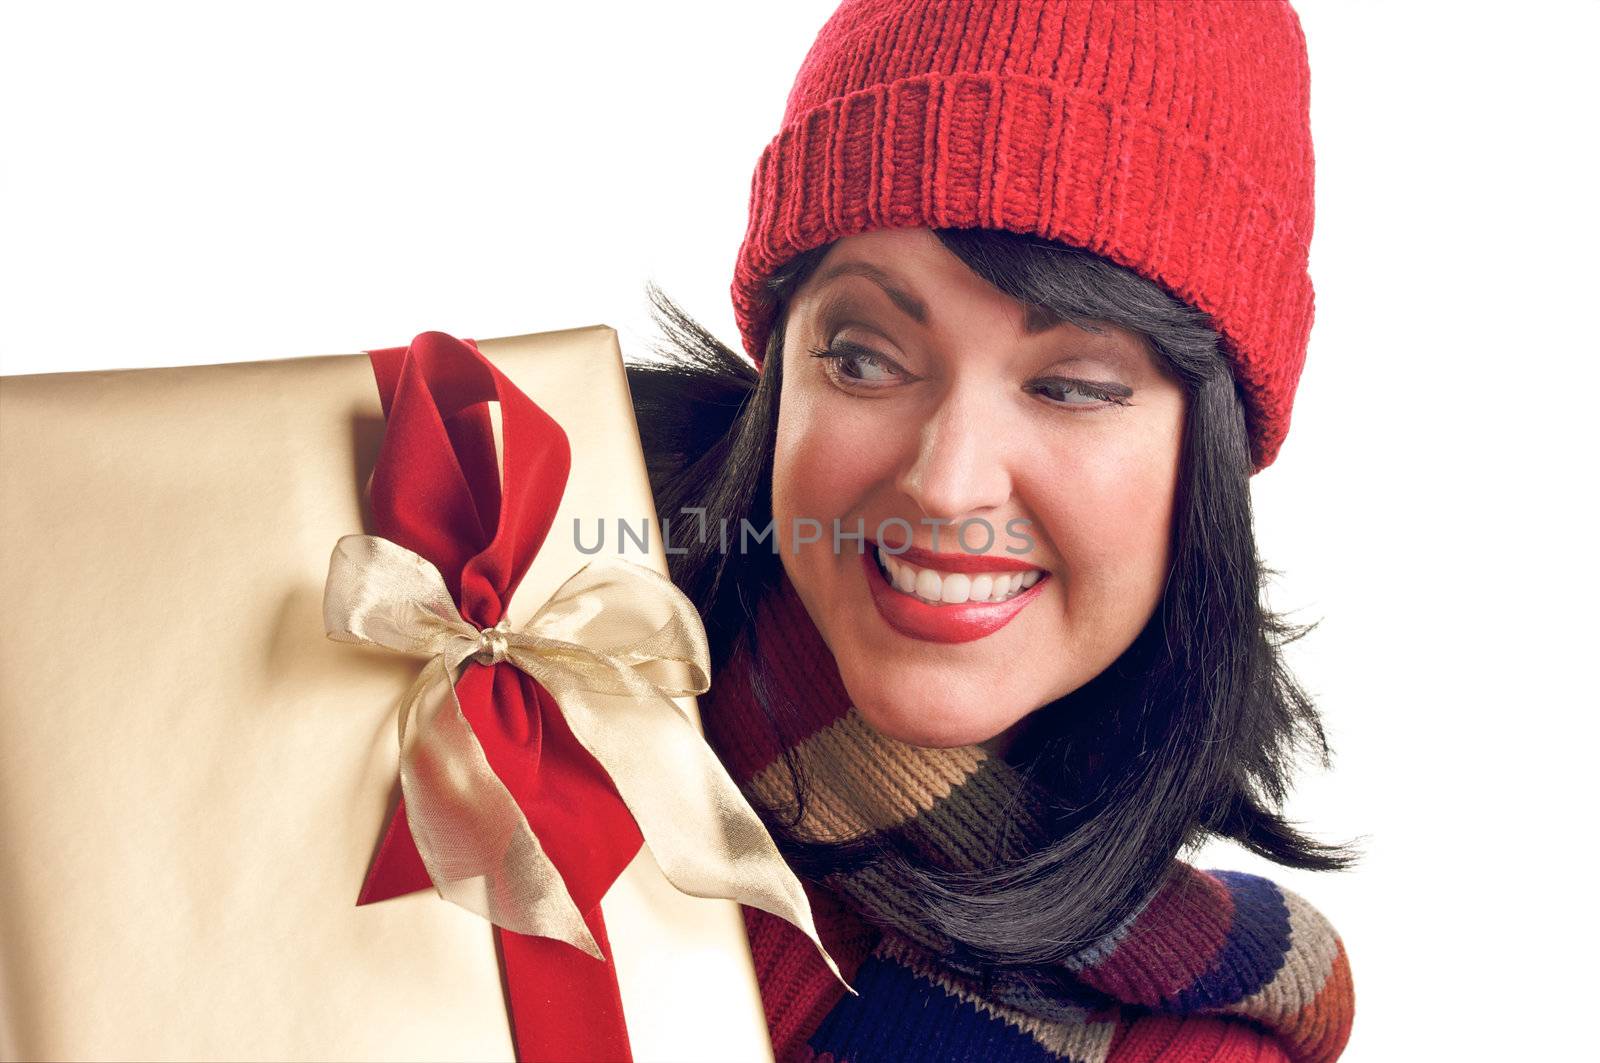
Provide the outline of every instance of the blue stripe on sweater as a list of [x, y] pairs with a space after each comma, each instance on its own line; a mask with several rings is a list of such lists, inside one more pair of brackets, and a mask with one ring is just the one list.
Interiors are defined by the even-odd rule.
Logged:
[[1000, 1019], [991, 1016], [897, 963], [873, 955], [862, 964], [852, 982], [860, 996], [844, 996], [809, 1039], [808, 1045], [816, 1054], [829, 1053], [839, 1063], [968, 1063], [976, 1059], [998, 1063], [1063, 1063], [1064, 1058], [1047, 1051], [1033, 1038]]
[[1287, 905], [1274, 881], [1248, 872], [1208, 869], [1207, 873], [1220, 880], [1229, 890], [1234, 906], [1233, 921], [1221, 950], [1201, 977], [1177, 996], [1173, 1010], [1185, 1013], [1232, 1004], [1262, 990], [1283, 966], [1290, 949], [1291, 930]]

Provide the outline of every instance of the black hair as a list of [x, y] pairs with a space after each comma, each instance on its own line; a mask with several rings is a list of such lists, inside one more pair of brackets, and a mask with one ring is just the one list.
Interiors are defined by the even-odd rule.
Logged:
[[[1025, 1006], [1050, 998], [1065, 959], [1110, 932], [1160, 887], [1179, 853], [1215, 834], [1279, 864], [1300, 869], [1343, 870], [1360, 857], [1351, 844], [1324, 844], [1307, 836], [1281, 814], [1300, 754], [1309, 749], [1327, 768], [1331, 755], [1316, 707], [1286, 666], [1281, 648], [1316, 625], [1293, 625], [1267, 607], [1261, 595], [1271, 571], [1257, 557], [1249, 492], [1250, 450], [1244, 407], [1230, 370], [1226, 342], [1206, 316], [1152, 281], [1079, 247], [1007, 231], [957, 228], [933, 231], [970, 269], [1006, 294], [1092, 331], [1105, 321], [1145, 336], [1164, 368], [1181, 381], [1188, 399], [1173, 520], [1174, 559], [1159, 607], [1118, 661], [1085, 685], [1030, 715], [1012, 758], [1053, 800], [1050, 844], [982, 875], [931, 868], [891, 845], [821, 844], [794, 836], [801, 810], [757, 809], [800, 873], [817, 878], [869, 864], [917, 907], [918, 941], [992, 987], [1003, 975], [1007, 998]], [[760, 373], [653, 286], [648, 287], [664, 337], [665, 362], [629, 364], [628, 375], [659, 514], [702, 506], [706, 520], [765, 527], [771, 516], [771, 483], [786, 307], [831, 245], [792, 258], [766, 284], [774, 321]], [[754, 603], [774, 586], [781, 560], [763, 551], [724, 551], [713, 535], [670, 557], [671, 577], [701, 610], [717, 667], [754, 629]], [[789, 768], [803, 803], [804, 780], [792, 752], [791, 710], [756, 675], [759, 699], [789, 757]]]

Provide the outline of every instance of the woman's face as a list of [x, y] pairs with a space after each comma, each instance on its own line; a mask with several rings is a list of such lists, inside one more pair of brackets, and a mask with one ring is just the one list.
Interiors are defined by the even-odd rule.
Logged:
[[[773, 507], [782, 565], [834, 655], [854, 705], [881, 734], [916, 745], [940, 747], [982, 743], [999, 752], [1025, 715], [1093, 679], [1128, 647], [1154, 612], [1170, 566], [1172, 512], [1186, 402], [1182, 384], [1164, 372], [1141, 336], [1107, 324], [1096, 334], [1028, 309], [972, 273], [926, 228], [875, 231], [838, 240], [794, 297], [784, 322], [782, 380], [773, 481]], [[891, 552], [887, 573], [877, 562], [879, 541]], [[816, 357], [813, 350], [833, 347], [842, 358]], [[930, 554], [892, 554], [906, 543]]]

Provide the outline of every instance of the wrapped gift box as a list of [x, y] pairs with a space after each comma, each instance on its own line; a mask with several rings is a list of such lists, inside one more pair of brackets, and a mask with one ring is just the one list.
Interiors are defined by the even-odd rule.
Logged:
[[[331, 545], [370, 526], [364, 491], [384, 437], [385, 417], [367, 353], [252, 363], [0, 378], [0, 942], [0, 1058], [299, 1059], [513, 1059], [514, 1047], [493, 926], [429, 890], [357, 907], [355, 899], [396, 801], [396, 705], [420, 662], [331, 641], [322, 624]], [[645, 847], [602, 903], [635, 1059], [771, 1059], [764, 1019], [736, 903], [687, 897], [668, 884]], [[481, 353], [568, 432], [573, 463], [554, 526], [508, 608], [515, 627], [586, 561], [569, 530], [580, 519], [588, 546], [601, 520], [616, 551], [615, 518], [656, 522], [615, 331], [601, 326], [477, 342]], [[667, 573], [658, 534], [643, 554], [627, 559]]]

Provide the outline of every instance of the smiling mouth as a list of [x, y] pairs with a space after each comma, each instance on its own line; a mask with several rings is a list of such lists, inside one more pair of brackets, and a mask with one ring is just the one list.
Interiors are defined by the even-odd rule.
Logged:
[[[904, 565], [873, 543], [860, 554], [860, 566], [875, 613], [895, 633], [918, 641], [948, 644], [969, 643], [992, 635], [1008, 625], [1050, 586], [1055, 577], [1044, 570], [957, 573]], [[982, 592], [987, 578], [988, 599], [972, 600], [974, 585]], [[917, 592], [935, 591], [933, 580], [937, 579], [938, 602]], [[996, 576], [1006, 578], [997, 602]], [[966, 601], [944, 601], [966, 594]]]
[[912, 565], [887, 552], [883, 547], [872, 544], [873, 562], [891, 591], [930, 606], [980, 606], [986, 604], [1003, 604], [1020, 595], [1049, 575], [1042, 570], [977, 572], [950, 572]]

